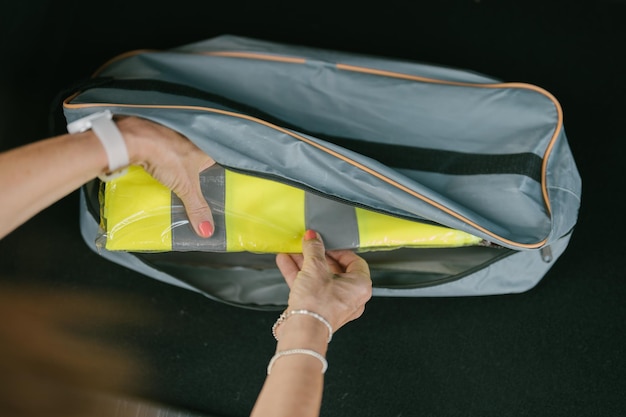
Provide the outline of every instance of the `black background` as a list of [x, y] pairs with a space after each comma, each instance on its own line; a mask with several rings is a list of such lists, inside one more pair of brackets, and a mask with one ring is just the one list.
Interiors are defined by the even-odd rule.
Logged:
[[[140, 47], [162, 49], [226, 34], [421, 61], [474, 70], [505, 80], [536, 84], [553, 93], [562, 104], [566, 132], [583, 180], [583, 199], [578, 224], [569, 248], [538, 286], [525, 294], [482, 297], [426, 299], [372, 299], [363, 317], [338, 332], [330, 347], [322, 416], [622, 416], [626, 414], [625, 298], [623, 200], [624, 94], [626, 90], [624, 55], [626, 1], [550, 2], [477, 0], [350, 2], [233, 1], [224, 3], [182, 0], [165, 3], [117, 0], [105, 2], [34, 0], [0, 5], [0, 150], [47, 137], [49, 108], [57, 91], [88, 75], [111, 56]], [[141, 387], [141, 396], [198, 412], [227, 416], [247, 416], [264, 380], [265, 367], [275, 346], [269, 330], [277, 314], [230, 307], [134, 273], [97, 256], [83, 243], [78, 226], [78, 196], [76, 192], [47, 209], [0, 242], [0, 272], [9, 280], [72, 293], [132, 294], [160, 313], [158, 319], [129, 332], [110, 332], [104, 335], [140, 356], [148, 365], [142, 368], [150, 383]]]

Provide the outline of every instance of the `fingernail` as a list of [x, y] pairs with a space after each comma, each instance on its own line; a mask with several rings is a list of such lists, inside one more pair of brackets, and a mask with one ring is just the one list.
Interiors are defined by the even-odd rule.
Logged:
[[306, 231], [304, 235], [304, 240], [311, 240], [317, 238], [317, 234], [314, 230], [310, 230], [310, 229]]
[[209, 237], [213, 234], [214, 230], [214, 228], [211, 222], [207, 221], [204, 221], [199, 224], [199, 229], [202, 237], [208, 238]]

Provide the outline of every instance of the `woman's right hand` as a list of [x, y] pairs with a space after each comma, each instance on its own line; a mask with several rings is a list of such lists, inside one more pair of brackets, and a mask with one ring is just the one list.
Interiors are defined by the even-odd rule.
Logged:
[[327, 319], [335, 332], [348, 322], [360, 317], [364, 311], [366, 302], [372, 297], [372, 283], [368, 266], [365, 260], [350, 250], [326, 251], [322, 240], [319, 234], [310, 230], [305, 233], [303, 243], [302, 254], [277, 254], [276, 262], [290, 289], [288, 305], [288, 310], [299, 309], [305, 309], [316, 313]]
[[142, 118], [132, 117], [119, 117], [117, 124], [125, 139], [132, 164], [142, 166], [150, 175], [177, 194], [182, 201], [191, 224], [195, 232], [200, 236], [206, 238], [211, 236], [214, 231], [214, 222], [211, 210], [202, 193], [199, 180], [199, 173], [213, 165], [215, 161], [187, 138], [167, 127]]

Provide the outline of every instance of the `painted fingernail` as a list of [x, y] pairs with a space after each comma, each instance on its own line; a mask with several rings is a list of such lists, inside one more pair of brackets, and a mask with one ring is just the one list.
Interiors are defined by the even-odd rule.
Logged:
[[310, 230], [310, 229], [306, 231], [304, 235], [304, 240], [311, 240], [317, 238], [317, 234], [314, 230]]
[[214, 228], [211, 222], [207, 221], [204, 221], [199, 224], [199, 229], [202, 237], [208, 238], [209, 237], [213, 234], [214, 230]]

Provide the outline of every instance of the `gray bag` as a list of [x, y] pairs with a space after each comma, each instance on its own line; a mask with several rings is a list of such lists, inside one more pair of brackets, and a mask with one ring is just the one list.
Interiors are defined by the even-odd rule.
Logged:
[[[566, 248], [577, 220], [582, 184], [565, 135], [562, 110], [557, 100], [544, 89], [525, 83], [507, 83], [469, 71], [230, 36], [224, 36], [164, 51], [137, 51], [117, 57], [98, 70], [91, 80], [63, 103], [68, 123], [99, 110], [151, 119], [182, 133], [214, 158], [223, 169], [283, 183], [306, 191], [311, 200], [318, 198], [331, 214], [360, 208], [419, 223], [443, 226], [481, 238], [480, 244], [457, 247], [410, 247], [362, 252], [372, 271], [374, 296], [465, 296], [524, 292], [537, 284]], [[110, 251], [96, 243], [102, 236], [98, 179], [81, 189], [81, 230], [87, 244], [103, 257], [151, 277], [233, 305], [262, 309], [283, 309], [289, 292], [269, 253], [228, 252], [194, 243], [191, 232], [180, 238], [179, 251]], [[307, 207], [307, 226], [320, 231], [329, 247], [360, 247], [351, 237], [347, 243], [343, 214], [317, 223]]]

